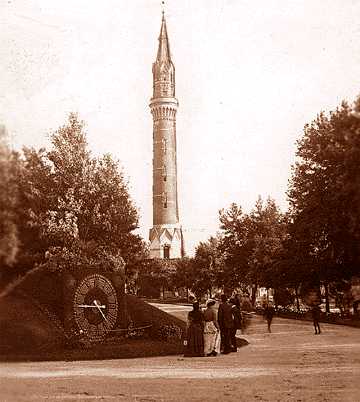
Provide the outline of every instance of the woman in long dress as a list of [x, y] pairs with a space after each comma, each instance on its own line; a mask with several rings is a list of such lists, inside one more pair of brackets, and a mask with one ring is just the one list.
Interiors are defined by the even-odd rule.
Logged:
[[231, 351], [236, 353], [237, 349], [237, 345], [236, 334], [238, 329], [242, 329], [242, 316], [240, 304], [239, 300], [236, 296], [229, 301], [232, 303], [232, 313], [234, 322], [234, 326], [231, 330], [230, 334], [231, 346]]
[[220, 351], [220, 338], [219, 325], [217, 319], [217, 313], [215, 309], [215, 300], [209, 299], [206, 304], [208, 306], [204, 312], [204, 318], [205, 322], [204, 329], [204, 352], [205, 356], [216, 356]]
[[186, 348], [184, 355], [186, 357], [204, 356], [204, 340], [203, 336], [204, 326], [204, 317], [202, 312], [199, 307], [199, 302], [193, 302], [193, 310], [188, 313], [187, 343]]

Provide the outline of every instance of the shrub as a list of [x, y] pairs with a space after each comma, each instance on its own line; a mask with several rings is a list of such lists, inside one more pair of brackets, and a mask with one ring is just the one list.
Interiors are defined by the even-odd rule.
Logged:
[[169, 342], [175, 342], [181, 340], [182, 336], [182, 330], [178, 326], [173, 324], [168, 324], [170, 325], [161, 325], [158, 330], [158, 338], [164, 341]]

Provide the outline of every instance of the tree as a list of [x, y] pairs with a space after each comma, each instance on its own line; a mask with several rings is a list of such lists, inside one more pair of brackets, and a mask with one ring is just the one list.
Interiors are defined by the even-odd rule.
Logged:
[[47, 158], [46, 150], [44, 148], [37, 150], [24, 147], [17, 176], [18, 190], [18, 201], [17, 216], [19, 237], [21, 242], [21, 249], [18, 256], [18, 261], [16, 265], [16, 273], [23, 273], [31, 269], [37, 264], [42, 263], [45, 259], [45, 251], [54, 244], [50, 242], [50, 237], [45, 235], [43, 231], [43, 221], [47, 216], [48, 212], [56, 209], [57, 198], [51, 170], [51, 166]]
[[251, 251], [248, 240], [250, 236], [249, 232], [250, 228], [250, 217], [246, 214], [244, 214], [241, 207], [233, 202], [227, 210], [223, 209], [219, 211], [220, 228], [223, 232], [219, 244], [219, 250], [223, 256], [224, 262], [222, 273], [219, 279], [220, 283], [224, 286], [231, 287], [241, 287], [242, 284], [249, 285], [247, 278], [248, 272], [248, 262]]
[[171, 280], [174, 287], [178, 289], [185, 289], [186, 291], [187, 299], [189, 296], [189, 291], [193, 286], [195, 281], [194, 272], [194, 263], [193, 258], [188, 257], [185, 257], [174, 260], [175, 266], [175, 270], [172, 276]]
[[176, 271], [176, 264], [175, 260], [155, 258], [154, 259], [146, 258], [139, 265], [139, 273], [137, 281], [138, 287], [141, 295], [152, 297], [159, 297], [161, 291], [163, 298], [166, 289], [173, 289], [174, 286], [172, 281]]
[[226, 277], [233, 279], [234, 285], [239, 286], [243, 284], [253, 287], [253, 304], [255, 301], [255, 297], [258, 286], [263, 286], [270, 287], [274, 285], [275, 269], [276, 257], [282, 247], [282, 243], [286, 236], [286, 222], [285, 217], [280, 211], [273, 200], [269, 198], [264, 205], [260, 196], [250, 214], [243, 214], [241, 207], [233, 203], [229, 209], [220, 211], [220, 218], [221, 228], [224, 232], [220, 248], [225, 255], [225, 265]]
[[250, 274], [254, 285], [259, 285], [267, 287], [274, 287], [276, 280], [276, 272], [275, 268], [278, 255], [282, 249], [282, 244], [287, 236], [287, 230], [286, 217], [279, 209], [274, 200], [268, 197], [265, 206], [260, 196], [253, 210], [250, 215], [252, 229], [250, 232], [250, 237], [252, 244], [252, 252], [249, 259]]
[[212, 297], [214, 290], [219, 287], [219, 274], [223, 265], [223, 259], [218, 247], [219, 243], [219, 237], [210, 237], [207, 242], [200, 242], [195, 251], [195, 255], [192, 263], [193, 271], [193, 283], [191, 288], [198, 298], [200, 298], [208, 292], [209, 297]]
[[[83, 253], [83, 260], [87, 262], [87, 254], [91, 249], [104, 250], [115, 259], [122, 257], [126, 262], [131, 261], [132, 257], [141, 251], [143, 244], [139, 236], [133, 233], [138, 224], [138, 213], [130, 198], [126, 182], [117, 162], [113, 161], [109, 154], [99, 158], [93, 158], [87, 146], [83, 122], [79, 121], [75, 114], [70, 114], [68, 123], [57, 130], [51, 137], [52, 149], [48, 152], [43, 149], [36, 151], [32, 149], [24, 149], [24, 159], [19, 180], [21, 189], [21, 203], [23, 214], [22, 238], [25, 246], [24, 253], [28, 253], [28, 266], [38, 263], [48, 263], [53, 267], [54, 261], [62, 261], [58, 266], [64, 268], [64, 261], [68, 261], [70, 266], [72, 261], [68, 257], [77, 253]], [[99, 250], [98, 256], [105, 256]], [[104, 267], [107, 260], [103, 257]]]
[[359, 272], [360, 252], [360, 121], [349, 105], [343, 101], [341, 106], [327, 115], [322, 111], [311, 124], [305, 126], [303, 136], [298, 142], [297, 154], [298, 160], [295, 164], [289, 186], [288, 195], [290, 203], [290, 211], [293, 222], [292, 242], [310, 264], [318, 281], [322, 281], [327, 286], [327, 282], [347, 278]]
[[289, 213], [286, 214], [287, 230], [287, 236], [282, 243], [282, 247], [277, 254], [275, 260], [274, 267], [276, 271], [274, 288], [279, 289], [284, 289], [288, 288], [294, 291], [298, 309], [300, 309], [300, 303], [299, 296], [305, 298], [308, 292], [319, 286], [318, 280], [317, 269], [312, 255], [308, 253], [307, 244], [308, 238], [303, 232], [299, 231], [300, 227], [295, 224]]
[[18, 231], [16, 219], [17, 199], [17, 192], [16, 173], [18, 166], [17, 155], [10, 150], [7, 141], [7, 134], [4, 126], [0, 126], [0, 268], [12, 266], [16, 261], [17, 256], [20, 245], [18, 235]]

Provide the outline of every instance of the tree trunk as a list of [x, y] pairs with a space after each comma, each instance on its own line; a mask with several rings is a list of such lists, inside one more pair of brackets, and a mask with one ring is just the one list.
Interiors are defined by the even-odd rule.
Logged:
[[325, 290], [325, 295], [326, 309], [326, 313], [330, 313], [329, 295], [329, 287], [328, 283], [326, 283], [324, 284]]
[[278, 308], [277, 300], [278, 298], [276, 296], [276, 292], [277, 292], [275, 288], [274, 290], [273, 299], [276, 311]]
[[299, 298], [298, 289], [296, 285], [295, 287], [295, 295], [297, 310], [300, 311], [300, 307]]
[[258, 288], [257, 284], [254, 284], [251, 289], [252, 289], [251, 300], [252, 305], [253, 307], [255, 306], [256, 298], [257, 286]]

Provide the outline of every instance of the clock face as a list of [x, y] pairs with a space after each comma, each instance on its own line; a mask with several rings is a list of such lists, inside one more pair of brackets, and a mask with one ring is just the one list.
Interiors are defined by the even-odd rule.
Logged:
[[109, 330], [113, 329], [116, 323], [118, 314], [118, 303], [116, 291], [110, 280], [104, 276], [99, 274], [92, 274], [87, 276], [80, 282], [76, 288], [74, 296], [74, 318], [79, 330], [83, 331], [88, 339], [96, 341], [103, 339], [106, 334]]

